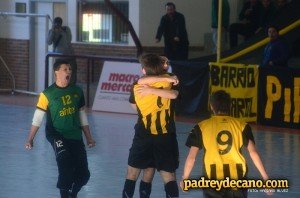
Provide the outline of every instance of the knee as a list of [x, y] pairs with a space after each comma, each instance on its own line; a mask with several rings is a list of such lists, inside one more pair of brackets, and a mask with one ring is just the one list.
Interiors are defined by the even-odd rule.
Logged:
[[126, 179], [127, 179], [131, 180], [136, 181], [140, 173], [140, 169], [135, 168], [130, 166], [128, 166]]
[[155, 169], [153, 168], [146, 168], [148, 169], [144, 169], [143, 172], [143, 176], [142, 180], [147, 183], [151, 183], [153, 179], [155, 173]]

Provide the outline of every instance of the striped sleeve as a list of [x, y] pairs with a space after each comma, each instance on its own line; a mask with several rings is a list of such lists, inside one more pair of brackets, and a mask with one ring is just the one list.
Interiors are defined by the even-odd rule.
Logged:
[[189, 147], [193, 146], [195, 147], [199, 147], [197, 148], [202, 149], [203, 145], [202, 144], [202, 133], [200, 128], [199, 125], [196, 125], [189, 134], [189, 135], [186, 142], [186, 146]]
[[49, 108], [48, 107], [49, 102], [47, 98], [43, 92], [41, 93], [40, 94], [37, 105], [36, 104], [37, 108], [38, 108], [45, 111]]
[[255, 145], [255, 142], [253, 134], [251, 128], [249, 124], [246, 124], [246, 125], [242, 133], [243, 140], [243, 144], [246, 148], [248, 145], [250, 139]]

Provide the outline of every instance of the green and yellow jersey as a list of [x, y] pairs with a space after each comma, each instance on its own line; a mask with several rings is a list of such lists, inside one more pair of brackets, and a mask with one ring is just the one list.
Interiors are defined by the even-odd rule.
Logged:
[[254, 142], [253, 134], [249, 125], [234, 118], [229, 116], [212, 116], [212, 117], [201, 122], [196, 125], [191, 132], [187, 140], [186, 145], [190, 147], [194, 146], [204, 150], [204, 154], [203, 159], [204, 164], [203, 168], [205, 177], [209, 179], [216, 179], [220, 180], [224, 179], [228, 177], [235, 180], [245, 178], [247, 173], [247, 166], [246, 161], [244, 157], [241, 152], [242, 147], [247, 146], [250, 139]]
[[84, 97], [82, 89], [75, 85], [70, 85], [64, 88], [59, 87], [54, 83], [40, 94], [39, 99], [36, 107], [46, 112], [47, 114], [46, 131], [46, 135], [49, 136], [61, 135], [68, 139], [82, 139], [82, 131], [79, 116], [79, 109], [83, 107], [85, 103]]
[[[134, 84], [129, 101], [137, 106], [138, 116], [138, 121], [135, 127], [136, 129], [148, 134], [156, 135], [170, 133], [175, 133], [174, 111], [174, 107], [173, 103], [171, 99], [163, 98], [156, 95], [151, 94], [146, 96], [141, 96], [137, 94], [135, 90], [140, 85]], [[172, 84], [168, 82], [159, 82], [149, 85], [149, 86], [162, 89], [168, 89], [168, 90], [172, 89]]]

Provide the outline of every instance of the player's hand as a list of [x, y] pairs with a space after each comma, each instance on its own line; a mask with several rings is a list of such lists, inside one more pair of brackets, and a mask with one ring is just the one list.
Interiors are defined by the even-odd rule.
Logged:
[[94, 147], [96, 144], [95, 140], [91, 139], [89, 140], [87, 140], [87, 146], [90, 148]]
[[178, 76], [170, 76], [169, 78], [168, 76], [168, 80], [167, 78], [168, 82], [173, 83], [173, 85], [177, 85], [179, 82], [178, 78], [176, 77]]
[[183, 190], [184, 188], [184, 184], [182, 179], [179, 184], [182, 191], [182, 192], [186, 192], [184, 193], [188, 192]]
[[29, 141], [28, 140], [25, 144], [25, 149], [30, 150], [33, 148], [33, 140]]
[[153, 89], [149, 86], [145, 84], [141, 85], [139, 85], [136, 90], [137, 93], [141, 96], [145, 96], [151, 94], [151, 89]]

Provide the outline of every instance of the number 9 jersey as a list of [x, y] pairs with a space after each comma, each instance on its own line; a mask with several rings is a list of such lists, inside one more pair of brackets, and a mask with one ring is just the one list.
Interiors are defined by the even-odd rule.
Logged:
[[249, 140], [254, 141], [253, 135], [250, 126], [244, 122], [238, 120], [232, 117], [228, 116], [223, 116], [217, 115], [203, 121], [197, 124], [190, 133], [186, 142], [186, 145], [189, 147], [194, 146], [204, 150], [203, 162], [204, 164], [203, 171], [204, 169], [204, 176], [209, 179], [214, 179], [221, 180], [227, 177], [234, 180], [241, 179], [245, 178], [247, 173], [247, 166], [246, 161], [244, 157], [241, 152], [241, 148], [244, 146], [247, 147]]

